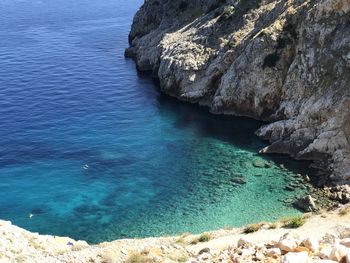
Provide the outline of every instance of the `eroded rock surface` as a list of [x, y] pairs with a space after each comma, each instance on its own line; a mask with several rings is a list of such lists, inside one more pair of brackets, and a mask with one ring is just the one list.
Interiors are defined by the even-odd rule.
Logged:
[[139, 70], [151, 70], [155, 76], [159, 78], [162, 91], [183, 100], [208, 106], [212, 112], [247, 116], [271, 122], [257, 131], [257, 135], [269, 141], [271, 145], [262, 150], [263, 153], [285, 153], [295, 158], [317, 161], [318, 165], [331, 172], [330, 181], [337, 183], [350, 183], [350, 113], [350, 0], [344, 0], [191, 0], [147, 0], [135, 16], [129, 38], [131, 47], [126, 51], [126, 55], [134, 57]]

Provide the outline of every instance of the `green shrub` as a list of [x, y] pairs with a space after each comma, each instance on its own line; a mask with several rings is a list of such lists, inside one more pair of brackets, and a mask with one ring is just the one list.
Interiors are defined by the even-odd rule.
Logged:
[[343, 208], [339, 211], [339, 215], [342, 216], [344, 216], [348, 214], [350, 210], [350, 208], [349, 207], [345, 207]]
[[156, 261], [139, 252], [135, 252], [131, 254], [125, 262], [128, 263], [153, 263]]
[[243, 233], [245, 233], [246, 234], [255, 232], [261, 229], [262, 225], [261, 223], [255, 223], [257, 224], [252, 224], [248, 225], [244, 228]]
[[212, 236], [208, 233], [204, 233], [199, 237], [198, 241], [201, 242], [207, 242], [211, 240], [212, 238]]
[[211, 240], [212, 238], [211, 234], [208, 233], [204, 233], [202, 234], [197, 238], [193, 239], [191, 242], [192, 245], [196, 244], [200, 242], [207, 242]]
[[233, 15], [235, 8], [233, 6], [229, 6], [225, 8], [223, 12], [220, 16], [217, 21], [219, 23], [221, 23], [227, 20]]
[[269, 229], [274, 229], [278, 228], [278, 223], [276, 222], [272, 223], [269, 224]]
[[295, 216], [297, 217], [288, 218], [290, 219], [285, 219], [284, 222], [283, 221], [285, 227], [294, 228], [296, 228], [300, 227], [306, 223], [306, 218], [303, 217], [305, 216]]

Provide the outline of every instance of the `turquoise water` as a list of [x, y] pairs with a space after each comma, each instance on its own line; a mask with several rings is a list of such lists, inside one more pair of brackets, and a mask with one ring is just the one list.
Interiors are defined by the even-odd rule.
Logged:
[[[254, 131], [262, 124], [250, 119], [211, 115], [204, 109], [178, 102], [160, 94], [155, 83], [149, 76], [137, 73], [133, 61], [124, 59], [123, 53], [128, 44], [127, 37], [133, 15], [142, 2], [141, 0], [85, 0], [27, 1], [1, 0], [0, 6], [0, 217], [27, 229], [45, 234], [64, 235], [94, 243], [118, 238], [163, 235], [211, 230], [265, 220], [271, 220], [300, 213], [282, 200], [303, 195], [306, 189], [290, 192], [283, 189], [290, 180], [297, 178], [295, 174], [308, 172], [304, 163], [297, 163], [283, 157], [271, 157], [264, 159], [256, 153], [265, 145], [254, 136]], [[252, 164], [257, 160], [271, 163], [269, 168], [258, 168]], [[245, 184], [241, 184], [234, 178], [244, 178]], [[282, 162], [288, 169], [280, 168]]]

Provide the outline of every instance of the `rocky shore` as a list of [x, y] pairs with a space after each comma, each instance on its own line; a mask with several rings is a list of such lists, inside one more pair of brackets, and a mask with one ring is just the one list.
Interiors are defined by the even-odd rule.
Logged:
[[103, 262], [107, 263], [122, 262], [132, 263], [161, 262], [247, 262], [315, 263], [350, 262], [350, 206], [342, 206], [335, 211], [286, 219], [273, 223], [261, 223], [235, 229], [227, 229], [196, 235], [188, 233], [179, 236], [139, 239], [126, 239], [94, 245], [90, 245], [83, 241], [76, 241], [67, 237], [48, 236], [30, 232], [13, 225], [7, 221], [0, 221], [0, 262]]
[[288, 154], [297, 159], [312, 160], [320, 170], [318, 186], [350, 183], [350, 177], [350, 115], [348, 114], [350, 106], [350, 32], [349, 18], [350, 6], [349, 0], [248, 0], [147, 0], [135, 16], [129, 37], [130, 47], [126, 51], [126, 56], [135, 58], [139, 70], [150, 71], [159, 79], [161, 90], [165, 93], [186, 101], [208, 106], [213, 113], [242, 115], [270, 122], [258, 130], [257, 135], [270, 142], [269, 146], [261, 150], [261, 154], [272, 153]]

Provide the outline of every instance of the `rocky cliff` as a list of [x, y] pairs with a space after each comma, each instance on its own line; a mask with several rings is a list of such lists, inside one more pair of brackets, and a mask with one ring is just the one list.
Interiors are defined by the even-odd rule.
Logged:
[[129, 37], [130, 47], [126, 51], [126, 55], [135, 58], [139, 70], [152, 71], [155, 76], [159, 78], [162, 91], [183, 100], [208, 106], [212, 112], [247, 116], [266, 121], [270, 123], [257, 131], [257, 135], [270, 142], [270, 146], [262, 149], [262, 153], [279, 153], [288, 154], [297, 159], [313, 160], [330, 174], [327, 180], [336, 183], [350, 183], [350, 177], [350, 51], [350, 0], [179, 0], [145, 0], [144, 4], [136, 14]]

